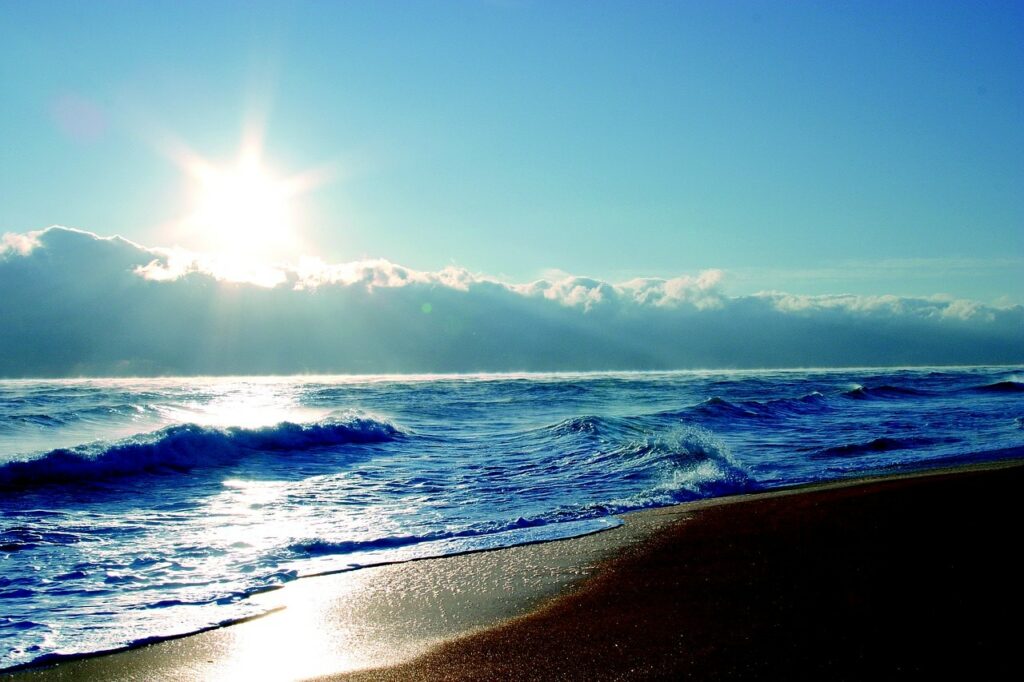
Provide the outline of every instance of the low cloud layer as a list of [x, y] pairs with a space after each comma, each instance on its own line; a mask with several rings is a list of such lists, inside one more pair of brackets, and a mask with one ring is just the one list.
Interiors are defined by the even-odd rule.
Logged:
[[123, 239], [57, 227], [38, 232], [5, 235], [0, 243], [0, 376], [423, 372], [711, 368], [1002, 363], [1024, 363], [1024, 307], [997, 308], [960, 300], [882, 296], [803, 296], [772, 292], [734, 298], [721, 292], [721, 272], [710, 269], [695, 276], [610, 283], [578, 276], [514, 285], [452, 267], [436, 272], [419, 272], [381, 260], [332, 265], [309, 259], [292, 268], [241, 272], [237, 267], [179, 252], [146, 248]]

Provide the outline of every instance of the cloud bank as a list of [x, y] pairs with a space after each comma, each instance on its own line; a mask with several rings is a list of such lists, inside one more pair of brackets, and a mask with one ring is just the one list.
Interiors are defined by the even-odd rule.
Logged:
[[523, 284], [508, 283], [453, 267], [436, 272], [415, 271], [380, 259], [333, 265], [310, 259], [293, 267], [241, 272], [228, 265], [182, 252], [146, 248], [119, 237], [105, 238], [78, 230], [56, 227], [37, 232], [4, 235], [0, 244], [0, 376], [432, 372], [583, 370], [1024, 363], [1024, 307], [997, 308], [963, 300], [885, 296], [804, 296], [773, 292], [736, 297], [723, 294], [719, 270], [671, 279], [646, 278], [617, 283], [572, 276]]

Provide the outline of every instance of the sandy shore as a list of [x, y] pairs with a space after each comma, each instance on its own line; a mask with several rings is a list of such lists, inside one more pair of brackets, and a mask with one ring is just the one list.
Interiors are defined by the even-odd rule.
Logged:
[[304, 580], [259, 598], [278, 612], [257, 620], [132, 650], [16, 673], [11, 679], [199, 680], [220, 679], [456, 679], [789, 678], [847, 679], [924, 677], [941, 672], [970, 673], [973, 679], [1000, 677], [1018, 667], [1014, 654], [1022, 603], [1020, 563], [1013, 558], [1020, 543], [1020, 494], [1024, 465], [1016, 462], [945, 472], [874, 479], [700, 502], [627, 515], [623, 527], [582, 538], [381, 567]]
[[687, 513], [681, 508], [665, 508], [630, 514], [622, 526], [590, 535], [565, 540], [388, 565], [299, 580], [282, 589], [253, 597], [274, 613], [247, 622], [111, 654], [66, 661], [47, 667], [10, 674], [9, 678], [23, 680], [294, 680], [399, 663], [413, 658], [450, 639], [497, 624], [531, 610], [574, 587], [596, 572], [599, 565], [627, 547], [639, 542]]

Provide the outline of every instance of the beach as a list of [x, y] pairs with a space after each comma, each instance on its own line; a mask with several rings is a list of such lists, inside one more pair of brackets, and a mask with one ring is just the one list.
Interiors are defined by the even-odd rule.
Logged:
[[627, 514], [624, 526], [585, 537], [397, 564], [302, 580], [261, 596], [276, 613], [244, 623], [117, 653], [8, 674], [8, 679], [356, 679], [794, 679], [924, 678], [944, 672], [997, 680], [1016, 668], [1014, 623], [1022, 605], [1019, 562], [1015, 560], [1020, 516], [1016, 501], [1024, 473], [1024, 464], [1014, 461], [948, 470], [870, 478], [708, 500]]
[[1024, 468], [1024, 145], [1024, 2], [919, 2], [306, 2], [211, 0], [204, 2], [0, 2], [0, 127], [7, 132], [0, 177], [0, 681], [787, 680], [1016, 679], [1022, 567], [1018, 557]]

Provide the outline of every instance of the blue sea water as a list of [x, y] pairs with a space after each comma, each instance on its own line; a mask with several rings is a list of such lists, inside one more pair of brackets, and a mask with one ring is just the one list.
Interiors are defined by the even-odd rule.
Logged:
[[576, 535], [617, 525], [617, 513], [702, 498], [873, 473], [1024, 456], [1024, 369], [991, 368], [506, 375], [27, 381], [0, 381], [0, 669], [59, 656], [101, 651], [198, 630], [258, 613], [249, 596], [310, 574], [353, 569], [373, 564]]

